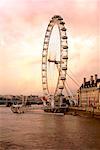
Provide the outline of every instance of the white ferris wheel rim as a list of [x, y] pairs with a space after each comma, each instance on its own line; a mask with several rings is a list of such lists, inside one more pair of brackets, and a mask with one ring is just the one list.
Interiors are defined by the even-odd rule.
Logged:
[[42, 82], [43, 92], [45, 96], [50, 96], [51, 93], [50, 92], [48, 86], [47, 68], [47, 61], [53, 61], [51, 60], [47, 60], [49, 44], [51, 34], [54, 26], [57, 25], [58, 25], [59, 32], [60, 38], [60, 62], [58, 62], [55, 60], [54, 62], [57, 66], [59, 63], [59, 71], [58, 69], [59, 73], [58, 80], [54, 94], [54, 96], [60, 94], [62, 94], [62, 90], [63, 91], [66, 78], [67, 67], [68, 53], [68, 46], [66, 33], [65, 22], [64, 22], [62, 17], [57, 15], [56, 15], [54, 16], [53, 16], [48, 25], [47, 28], [45, 35], [43, 47], [42, 56]]

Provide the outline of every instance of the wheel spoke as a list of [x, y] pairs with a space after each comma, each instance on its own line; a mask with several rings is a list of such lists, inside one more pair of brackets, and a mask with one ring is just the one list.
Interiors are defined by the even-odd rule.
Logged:
[[[67, 38], [68, 38], [66, 34], [65, 22], [64, 22], [62, 17], [57, 15], [53, 16], [48, 25], [47, 28], [45, 35], [43, 47], [42, 56], [42, 83], [44, 95], [48, 96], [48, 98], [51, 94], [48, 87], [48, 83], [47, 70], [47, 64], [51, 63], [55, 65], [56, 67], [57, 65], [58, 75], [58, 79], [56, 87], [54, 94], [54, 96], [62, 93], [62, 92], [64, 88], [64, 83], [66, 79], [67, 68], [68, 54], [68, 47]], [[56, 24], [57, 25], [59, 30], [60, 42], [60, 60], [56, 59], [56, 56], [53, 57], [55, 58], [51, 58], [51, 53], [48, 53], [49, 44], [50, 42], [50, 38], [53, 28]], [[54, 54], [57, 55], [57, 53]]]

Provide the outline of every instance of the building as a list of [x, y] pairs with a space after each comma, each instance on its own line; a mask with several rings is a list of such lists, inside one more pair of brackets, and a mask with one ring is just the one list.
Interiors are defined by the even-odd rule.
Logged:
[[85, 77], [83, 83], [78, 91], [79, 105], [84, 107], [85, 106], [89, 106], [89, 107], [93, 106], [96, 107], [100, 107], [100, 78], [99, 80], [97, 75], [96, 73], [93, 79], [93, 76], [91, 76], [89, 82], [88, 80], [87, 82]]

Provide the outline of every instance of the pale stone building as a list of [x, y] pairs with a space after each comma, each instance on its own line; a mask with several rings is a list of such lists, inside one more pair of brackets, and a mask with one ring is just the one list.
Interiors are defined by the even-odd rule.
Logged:
[[79, 97], [78, 96], [79, 100], [79, 105], [84, 107], [85, 106], [90, 106], [88, 107], [92, 106], [96, 107], [100, 107], [100, 78], [99, 80], [96, 73], [93, 79], [93, 76], [90, 77], [90, 81], [86, 81], [86, 78], [84, 78], [84, 82], [83, 83], [78, 91]]

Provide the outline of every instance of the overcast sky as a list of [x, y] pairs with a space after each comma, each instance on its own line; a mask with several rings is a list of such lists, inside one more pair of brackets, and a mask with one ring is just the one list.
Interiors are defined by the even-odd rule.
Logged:
[[[68, 66], [71, 70], [81, 85], [83, 77], [86, 77], [88, 81], [91, 75], [97, 73], [100, 79], [100, 36], [100, 0], [0, 0], [0, 94], [42, 94], [41, 73], [41, 58], [44, 38], [45, 32], [50, 19], [50, 18], [56, 14], [62, 16], [66, 24], [68, 39], [68, 47], [69, 45], [68, 54], [69, 58], [68, 62]], [[73, 83], [70, 84], [73, 86]]]

